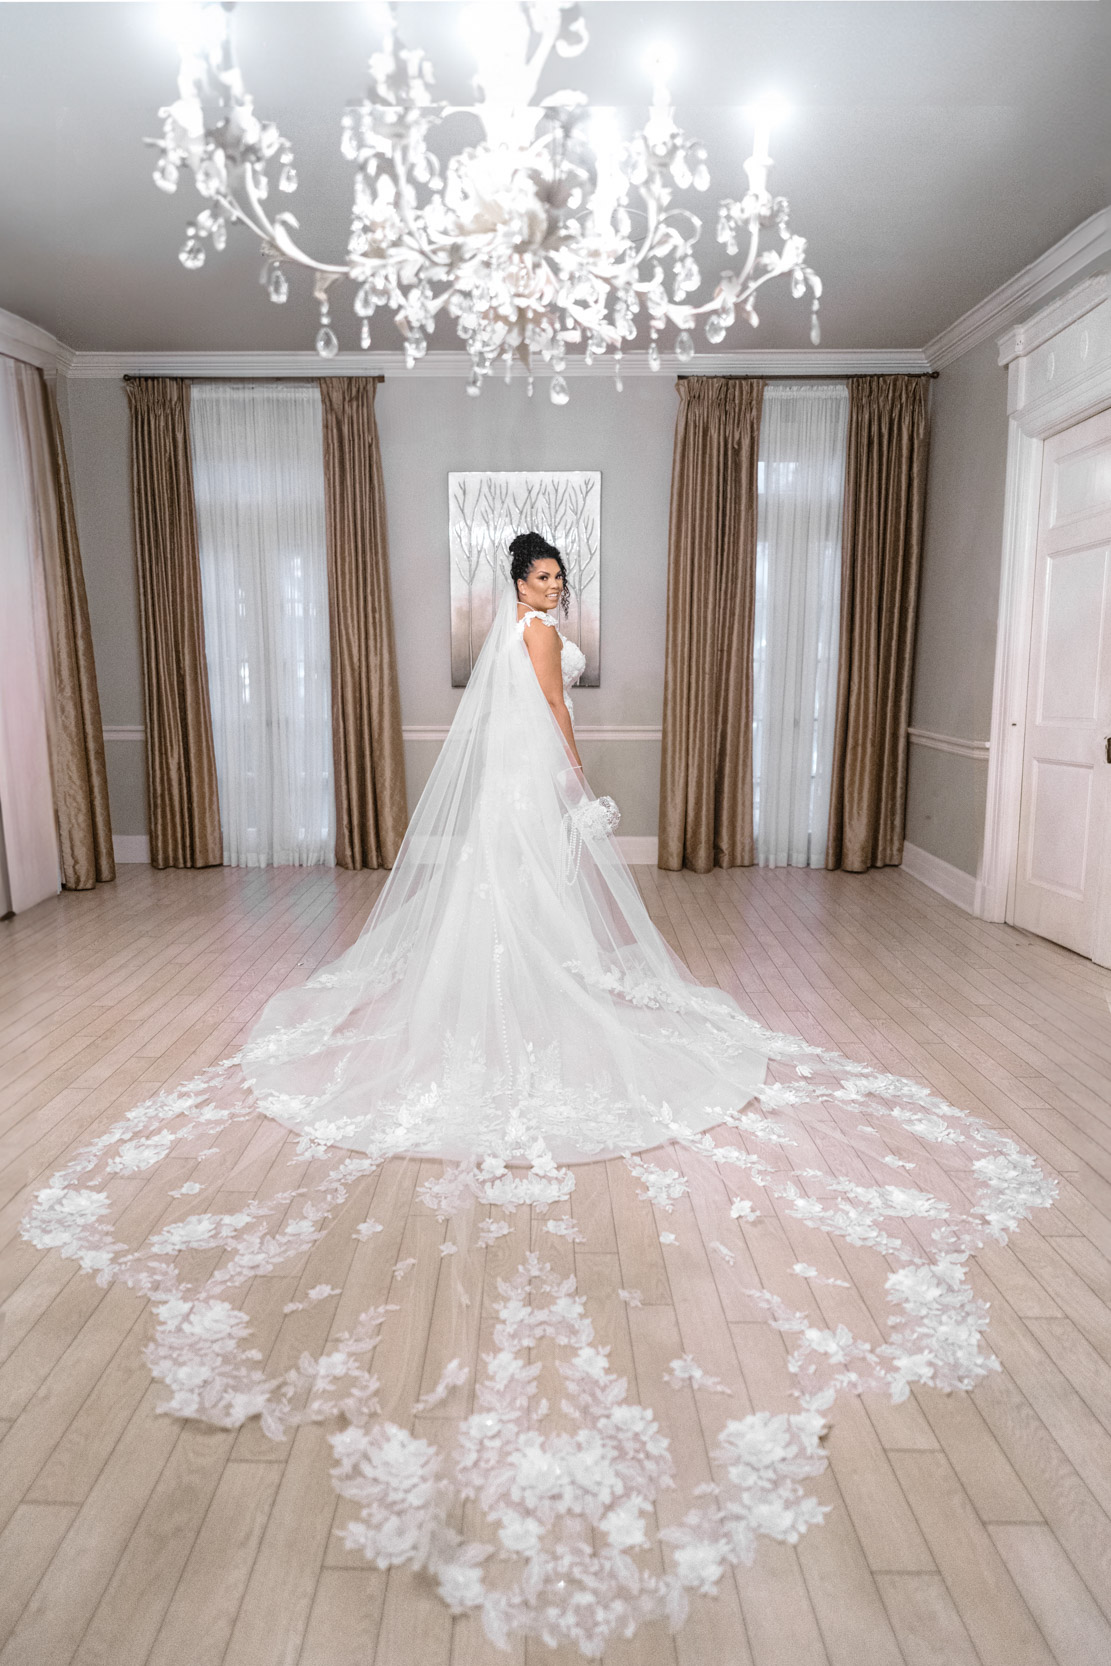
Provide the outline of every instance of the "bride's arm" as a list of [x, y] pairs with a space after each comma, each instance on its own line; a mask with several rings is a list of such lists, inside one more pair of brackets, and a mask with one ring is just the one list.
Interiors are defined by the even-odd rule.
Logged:
[[535, 620], [529, 620], [524, 632], [524, 640], [541, 689], [550, 707], [576, 766], [581, 771], [582, 765], [576, 745], [572, 723], [565, 703], [562, 676], [560, 639], [558, 631]]

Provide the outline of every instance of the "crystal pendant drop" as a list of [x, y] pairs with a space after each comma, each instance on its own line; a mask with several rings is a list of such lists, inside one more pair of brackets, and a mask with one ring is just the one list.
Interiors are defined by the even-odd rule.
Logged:
[[361, 325], [360, 338], [360, 345], [363, 350], [369, 349], [371, 342], [371, 334], [369, 320], [364, 318]]
[[691, 361], [695, 354], [695, 346], [691, 334], [684, 329], [678, 335], [675, 342], [675, 353], [680, 362], [687, 363]]
[[288, 300], [289, 286], [288, 281], [280, 266], [274, 265], [270, 272], [267, 284], [269, 297], [274, 304], [283, 304]]
[[469, 396], [476, 397], [480, 395], [482, 391], [482, 380], [476, 368], [472, 372], [466, 384], [466, 391]]
[[161, 190], [171, 195], [176, 191], [179, 179], [179, 169], [168, 157], [162, 156], [152, 174], [155, 185]]
[[217, 251], [221, 251], [226, 247], [227, 237], [227, 226], [223, 215], [218, 215], [212, 220], [211, 233], [213, 245]]
[[338, 340], [331, 328], [325, 325], [319, 330], [315, 339], [316, 352], [322, 357], [328, 359], [334, 358], [338, 351]]
[[180, 262], [188, 271], [197, 270], [203, 266], [205, 259], [205, 251], [203, 247], [194, 237], [189, 237], [179, 253]]
[[714, 345], [720, 344], [724, 339], [727, 332], [726, 325], [720, 314], [711, 314], [705, 325], [705, 334], [708, 341]]
[[291, 193], [297, 190], [298, 176], [295, 168], [287, 164], [282, 167], [279, 176], [279, 190], [285, 193]]
[[820, 343], [820, 323], [817, 311], [815, 311], [812, 316], [810, 326], [810, 341], [816, 348]]
[[654, 337], [650, 343], [647, 356], [650, 369], [654, 372], [659, 370], [661, 361], [658, 345]]
[[563, 405], [569, 402], [570, 393], [566, 378], [561, 374], [556, 374], [551, 381], [549, 392], [551, 402], [556, 405]]

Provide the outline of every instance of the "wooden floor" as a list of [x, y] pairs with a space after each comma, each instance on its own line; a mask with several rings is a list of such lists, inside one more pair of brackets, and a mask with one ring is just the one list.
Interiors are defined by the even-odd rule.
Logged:
[[[1062, 1178], [1059, 1205], [978, 1258], [975, 1286], [993, 1304], [989, 1340], [1004, 1367], [968, 1396], [919, 1391], [904, 1405], [839, 1401], [825, 1475], [809, 1486], [833, 1511], [794, 1548], [771, 1544], [674, 1638], [652, 1626], [604, 1657], [627, 1666], [975, 1666], [1109, 1666], [1111, 1630], [1111, 975], [1047, 943], [969, 918], [896, 870], [865, 876], [754, 870], [699, 877], [636, 870], [656, 920], [698, 976], [729, 988], [762, 1022], [927, 1082], [953, 1101], [1004, 1124]], [[0, 927], [0, 1372], [0, 1666], [449, 1666], [578, 1659], [537, 1646], [496, 1653], [468, 1619], [454, 1622], [418, 1577], [369, 1569], [332, 1532], [347, 1510], [330, 1487], [324, 1429], [306, 1426], [286, 1445], [163, 1418], [141, 1352], [149, 1321], [142, 1302], [22, 1243], [17, 1227], [30, 1187], [141, 1097], [230, 1053], [271, 990], [302, 978], [356, 935], [380, 876], [311, 871], [164, 873], [125, 867], [116, 885], [56, 899]], [[714, 1201], [695, 1192], [666, 1220], [680, 1244], [663, 1249], [631, 1202], [630, 1177], [619, 1164], [582, 1169], [570, 1211], [590, 1211], [590, 1252], [547, 1236], [545, 1255], [564, 1254], [634, 1396], [656, 1408], [685, 1479], [705, 1479], [707, 1440], [750, 1405], [788, 1410], [784, 1344], [739, 1301], [731, 1269], [703, 1247], [715, 1235]], [[375, 1361], [388, 1403], [401, 1408], [435, 1383], [451, 1322], [432, 1281], [406, 1290], [405, 1322], [386, 1332]], [[392, 1164], [378, 1178], [373, 1207], [403, 1258], [445, 1231], [413, 1198], [417, 1164]], [[667, 1361], [686, 1350], [736, 1386], [733, 1400], [659, 1387]], [[327, 1273], [310, 1255], [304, 1275], [267, 1280], [271, 1338], [302, 1339], [306, 1313], [282, 1321], [282, 1306]], [[502, 1274], [534, 1230], [523, 1210], [489, 1263]], [[423, 1424], [430, 1439], [468, 1411], [460, 1390]], [[827, 1242], [828, 1269], [854, 1279], [860, 1253]], [[615, 1298], [618, 1285], [640, 1289], [645, 1305], [631, 1310]]]

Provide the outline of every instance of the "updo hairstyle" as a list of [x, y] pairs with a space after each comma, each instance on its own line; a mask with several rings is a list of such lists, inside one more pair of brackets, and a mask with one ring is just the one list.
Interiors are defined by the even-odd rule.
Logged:
[[564, 579], [560, 605], [563, 612], [568, 613], [570, 602], [570, 594], [567, 570], [560, 551], [536, 531], [527, 531], [516, 536], [509, 545], [510, 565], [510, 576], [515, 588], [519, 580], [523, 580], [536, 562], [547, 559], [554, 561]]

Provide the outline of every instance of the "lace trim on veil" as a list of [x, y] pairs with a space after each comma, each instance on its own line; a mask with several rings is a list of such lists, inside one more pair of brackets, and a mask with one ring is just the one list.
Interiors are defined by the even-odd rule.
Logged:
[[[233, 1429], [255, 1417], [272, 1440], [307, 1422], [332, 1422], [333, 1485], [357, 1510], [343, 1537], [375, 1566], [424, 1569], [453, 1613], [474, 1613], [497, 1646], [528, 1635], [594, 1656], [653, 1617], [680, 1625], [692, 1595], [714, 1593], [730, 1566], [751, 1562], [760, 1536], [793, 1543], [824, 1515], [803, 1484], [825, 1466], [820, 1437], [839, 1394], [869, 1391], [901, 1402], [914, 1384], [966, 1390], [998, 1366], [982, 1342], [988, 1313], [967, 1283], [968, 1257], [1053, 1200], [1056, 1186], [1008, 1135], [950, 1105], [925, 1086], [760, 1028], [725, 992], [698, 986], [658, 934], [609, 832], [607, 812], [582, 784], [535, 680], [507, 592], [394, 868], [357, 943], [303, 986], [274, 996], [236, 1057], [144, 1102], [60, 1170], [35, 1198], [22, 1230], [29, 1243], [73, 1259], [102, 1285], [122, 1284], [149, 1299], [156, 1323], [145, 1355], [171, 1414]], [[679, 1523], [656, 1532], [654, 1502], [683, 1482], [652, 1406], [631, 1401], [566, 1269], [571, 1246], [592, 1241], [570, 1163], [610, 1152], [625, 1160], [649, 1234], [679, 1253], [695, 1196], [711, 1253], [750, 1281], [735, 1291], [787, 1341], [798, 1410], [727, 1418], [716, 1441], [714, 1482], [691, 1490]], [[516, 1237], [520, 1209], [544, 1222], [544, 1254], [522, 1238], [516, 1270], [498, 1283], [492, 1342], [470, 1400], [470, 1362], [454, 1358], [410, 1411], [385, 1415], [373, 1359], [413, 1266], [392, 1223], [370, 1215], [386, 1159], [416, 1152], [446, 1158], [417, 1196], [443, 1226], [442, 1241], [420, 1251], [447, 1267], [460, 1314], [492, 1248]], [[302, 1273], [285, 1321], [335, 1302], [313, 1345], [271, 1367], [251, 1332], [277, 1271]], [[729, 1392], [691, 1353], [640, 1387], [645, 1396]], [[875, 1276], [854, 1307], [839, 1305], [838, 1243], [877, 1257]], [[558, 1420], [548, 1416], [532, 1351], [542, 1339], [555, 1344], [563, 1399]], [[425, 1412], [461, 1406], [454, 1445], [442, 1451], [416, 1431]], [[238, 1208], [226, 1205], [264, 1146], [266, 1182]], [[575, 871], [561, 876], [565, 816], [578, 816]], [[148, 1185], [165, 1174], [166, 1206], [153, 1227]], [[793, 1238], [814, 1233], [813, 1262], [799, 1260]], [[459, 1531], [463, 1502], [472, 1505], [474, 1536]], [[349, 1267], [340, 1291], [322, 1274]]]

